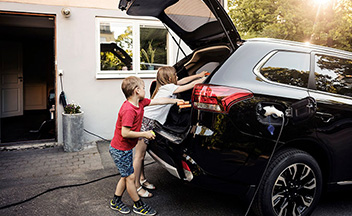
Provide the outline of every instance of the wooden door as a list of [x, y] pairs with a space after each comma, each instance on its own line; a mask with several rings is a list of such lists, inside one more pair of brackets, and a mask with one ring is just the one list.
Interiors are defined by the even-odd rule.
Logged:
[[1, 111], [0, 116], [1, 118], [15, 116], [23, 115], [23, 82], [22, 59], [22, 48], [20, 43], [5, 41], [0, 41], [0, 58], [1, 90], [0, 103]]

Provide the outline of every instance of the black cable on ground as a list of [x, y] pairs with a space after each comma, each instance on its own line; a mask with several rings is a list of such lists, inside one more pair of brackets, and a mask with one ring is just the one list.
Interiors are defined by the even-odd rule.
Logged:
[[112, 140], [108, 140], [100, 136], [89, 131], [85, 129], [84, 128], [85, 133], [86, 131], [87, 133], [97, 137], [100, 138], [105, 141], [109, 142]]
[[[66, 188], [81, 186], [93, 183], [104, 179], [120, 175], [120, 173], [116, 173], [118, 174], [113, 174], [103, 177], [90, 181], [83, 183], [74, 184], [61, 186], [56, 187], [52, 188], [49, 189], [43, 192], [31, 197], [19, 202], [7, 205], [0, 207], [0, 210], [3, 209], [9, 208], [17, 205], [22, 204], [29, 201], [34, 199], [46, 193], [56, 190]], [[144, 165], [147, 166], [155, 163], [155, 161], [147, 164]]]
[[114, 174], [103, 177], [95, 180], [84, 183], [75, 184], [69, 185], [60, 186], [49, 189], [43, 192], [29, 198], [25, 200], [15, 203], [0, 207], [0, 209], [3, 209], [18, 205], [29, 201], [38, 197], [44, 194], [58, 189], [74, 187], [78, 186], [82, 186], [88, 184], [93, 183], [97, 181], [103, 180], [103, 179], [119, 175], [119, 172], [118, 174]]

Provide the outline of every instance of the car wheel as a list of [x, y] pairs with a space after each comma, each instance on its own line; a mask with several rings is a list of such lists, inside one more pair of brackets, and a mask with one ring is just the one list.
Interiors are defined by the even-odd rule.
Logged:
[[301, 215], [303, 216], [310, 215], [318, 203], [322, 190], [322, 176], [320, 168], [318, 164], [314, 158], [306, 152], [295, 149], [286, 149], [275, 154], [261, 183], [256, 199], [254, 210], [257, 215], [270, 216], [290, 216]]

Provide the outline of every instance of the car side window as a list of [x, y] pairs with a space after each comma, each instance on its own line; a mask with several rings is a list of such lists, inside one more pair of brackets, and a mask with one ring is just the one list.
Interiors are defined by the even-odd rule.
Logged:
[[308, 87], [309, 70], [310, 60], [310, 55], [307, 53], [290, 52], [284, 51], [279, 51], [274, 55], [261, 67], [260, 72], [265, 78], [271, 81], [290, 85], [302, 87]]
[[339, 94], [341, 95], [352, 96], [352, 60], [324, 55], [315, 55], [315, 77], [316, 89], [322, 91]]

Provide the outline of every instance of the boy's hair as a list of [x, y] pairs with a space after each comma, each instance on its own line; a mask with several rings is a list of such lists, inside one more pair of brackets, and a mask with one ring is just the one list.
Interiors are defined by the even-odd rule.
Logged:
[[143, 80], [138, 77], [134, 76], [130, 76], [126, 78], [122, 81], [121, 87], [124, 94], [127, 99], [131, 96], [132, 96], [135, 88], [141, 85], [143, 85]]
[[151, 98], [153, 99], [161, 86], [172, 83], [177, 84], [176, 71], [176, 70], [174, 67], [170, 66], [163, 66], [158, 69], [156, 83], [156, 87], [153, 93]]

